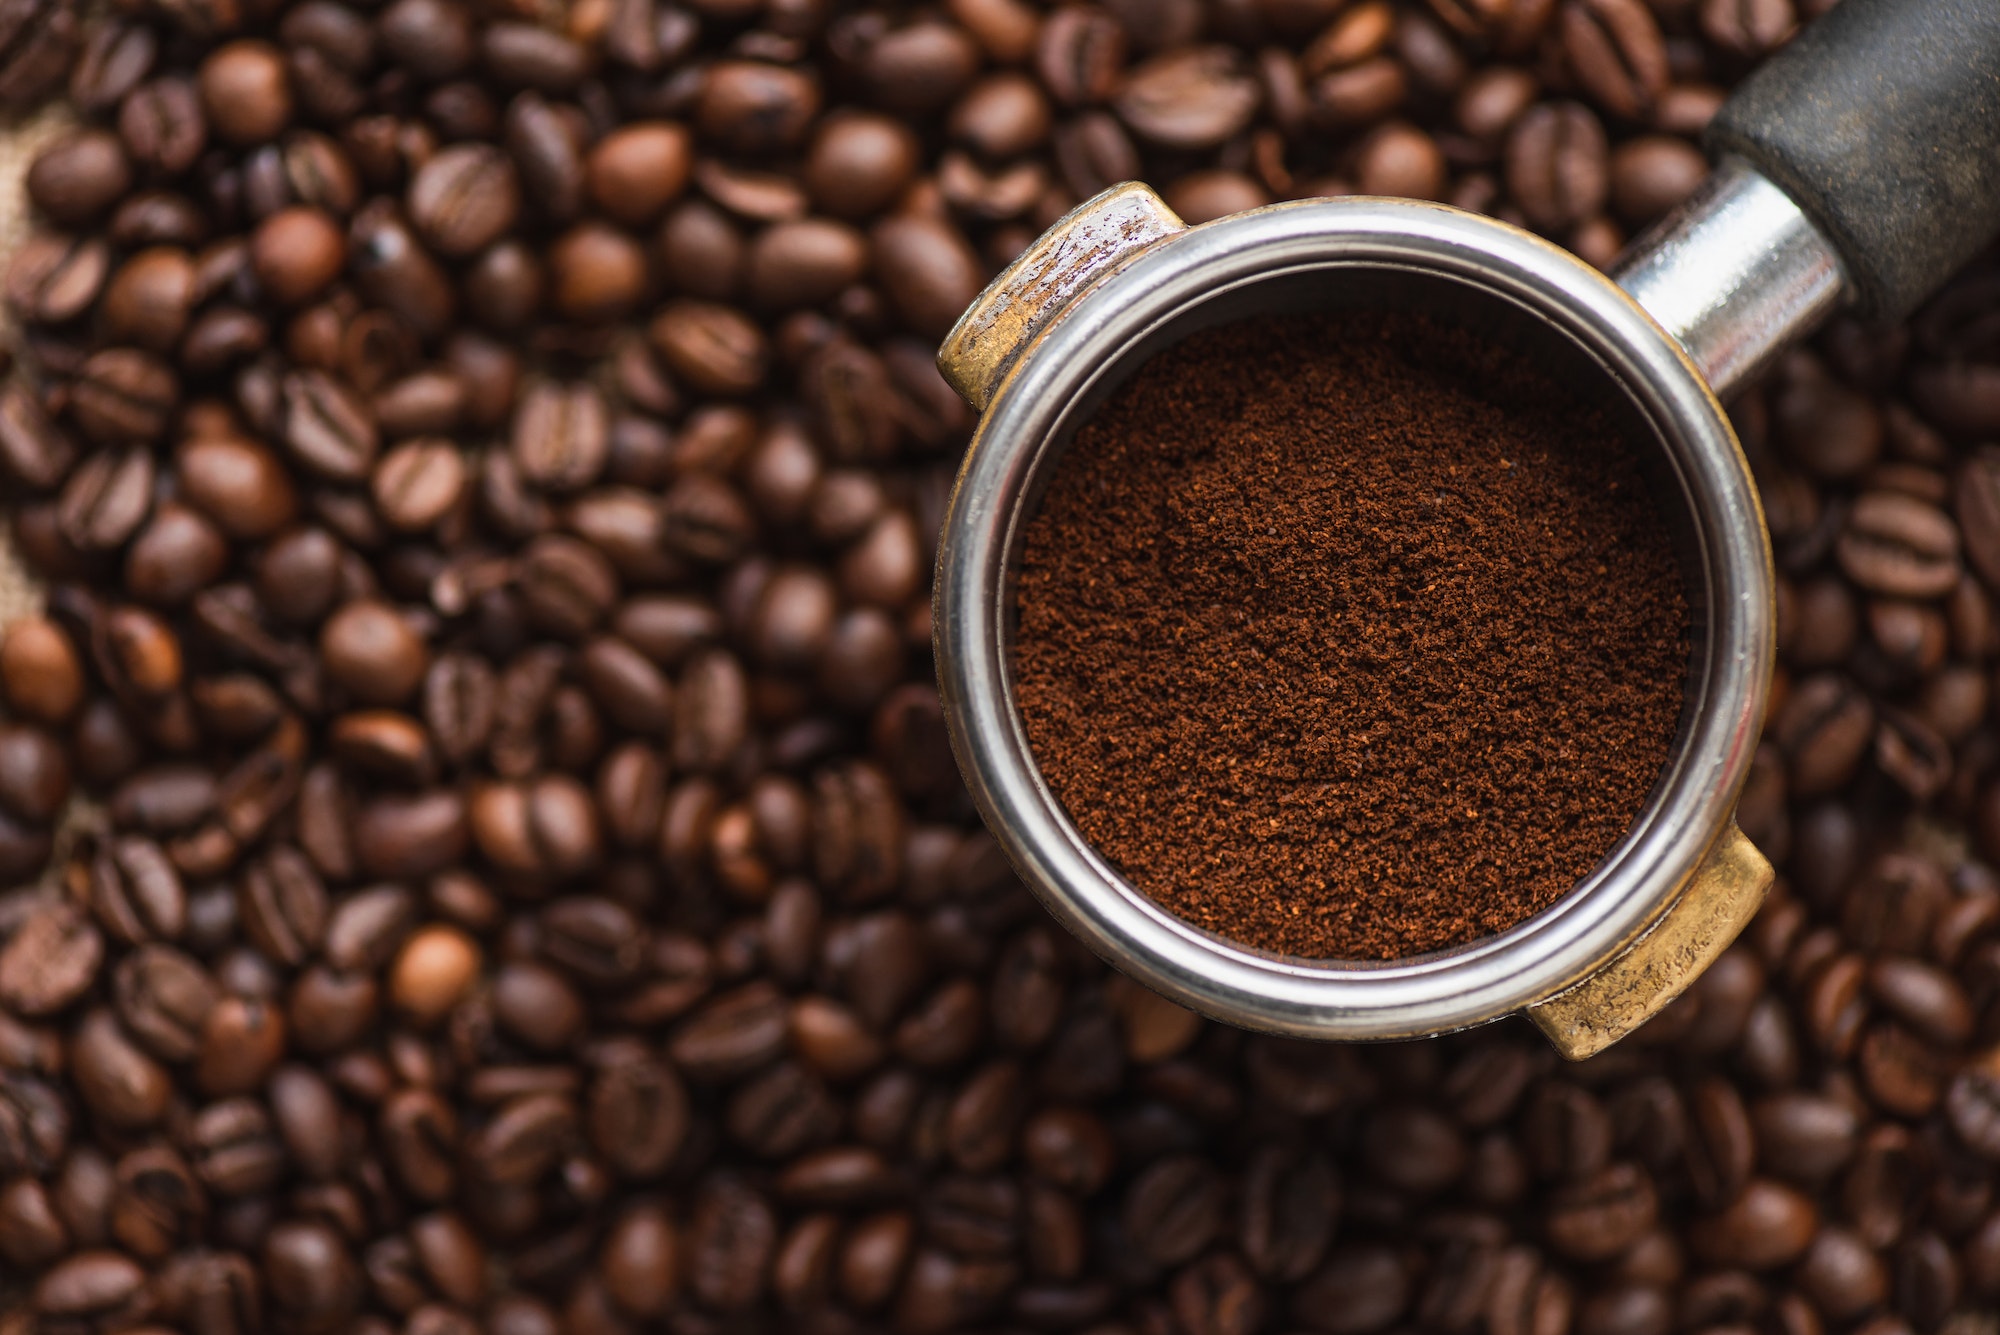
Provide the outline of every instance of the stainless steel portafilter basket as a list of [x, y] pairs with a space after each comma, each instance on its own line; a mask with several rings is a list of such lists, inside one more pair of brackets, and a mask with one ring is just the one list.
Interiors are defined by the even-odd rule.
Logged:
[[[1683, 210], [1638, 244], [1610, 278], [1529, 232], [1448, 207], [1376, 197], [1296, 201], [1188, 228], [1144, 185], [1115, 186], [1060, 220], [984, 292], [945, 341], [938, 364], [980, 416], [940, 537], [934, 623], [941, 690], [956, 756], [982, 814], [1020, 873], [1055, 915], [1109, 961], [1166, 995], [1222, 1021], [1309, 1038], [1386, 1039], [1441, 1033], [1524, 1011], [1568, 1057], [1586, 1057], [1629, 1033], [1687, 986], [1735, 937], [1760, 905], [1773, 871], [1733, 822], [1764, 714], [1774, 650], [1772, 558], [1754, 483], [1719, 399], [1845, 303], [1879, 319], [1904, 314], [2000, 228], [2000, 11], [1990, 0], [1846, 0], [1742, 86], [1708, 136], [1721, 165]], [[1155, 353], [1202, 328], [1268, 313], [1386, 308], [1438, 312], [1527, 351], [1568, 382], [1595, 387], [1605, 407], [1658, 446], [1650, 479], [1677, 535], [1695, 628], [1681, 725], [1665, 769], [1626, 838], [1562, 901], [1503, 934], [1450, 950], [1388, 963], [1305, 960], [1255, 951], [1186, 923], [1135, 889], [1083, 838], [1041, 777], [1014, 705], [1011, 654], [1015, 573], [1023, 534], [1069, 440], [1097, 406]]]

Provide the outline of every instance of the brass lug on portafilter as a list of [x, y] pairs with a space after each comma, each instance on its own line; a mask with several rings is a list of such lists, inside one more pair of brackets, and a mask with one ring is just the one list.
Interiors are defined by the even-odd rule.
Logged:
[[1604, 1050], [1644, 1024], [1689, 986], [1734, 940], [1755, 915], [1775, 877], [1772, 865], [1732, 821], [1725, 829], [1679, 898], [1621, 953], [1583, 980], [1525, 1011], [1565, 1058], [1578, 1061]]
[[1048, 229], [988, 285], [947, 334], [936, 359], [943, 376], [976, 411], [983, 412], [1000, 382], [1025, 350], [1079, 295], [1134, 254], [1187, 227], [1150, 188], [1133, 181], [1110, 187], [1075, 208]]

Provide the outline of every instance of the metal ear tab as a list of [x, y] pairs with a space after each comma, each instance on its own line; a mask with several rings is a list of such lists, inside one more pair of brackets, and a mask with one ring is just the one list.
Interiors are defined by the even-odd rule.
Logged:
[[1771, 863], [1731, 821], [1678, 899], [1626, 951], [1580, 982], [1525, 1010], [1565, 1058], [1578, 1061], [1611, 1046], [1653, 1017], [1705, 971], [1736, 938], [1755, 915], [1775, 878]]
[[1185, 223], [1147, 186], [1128, 181], [1111, 187], [1083, 203], [1051, 227], [987, 286], [946, 336], [936, 361], [946, 380], [977, 411], [984, 411], [995, 389], [1022, 352], [1084, 292], [1123, 262], [1162, 239], [1187, 229]]

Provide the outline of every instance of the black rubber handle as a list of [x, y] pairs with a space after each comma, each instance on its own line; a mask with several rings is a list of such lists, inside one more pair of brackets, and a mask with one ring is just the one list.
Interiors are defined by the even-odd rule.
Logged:
[[1711, 152], [1740, 154], [1787, 191], [1833, 240], [1845, 260], [1863, 315], [1887, 321], [1908, 313], [2000, 230], [2000, 0], [1843, 0], [1743, 82], [1706, 133]]

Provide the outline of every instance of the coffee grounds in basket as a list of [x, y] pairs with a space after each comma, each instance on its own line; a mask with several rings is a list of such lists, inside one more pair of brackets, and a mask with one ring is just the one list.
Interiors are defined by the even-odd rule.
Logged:
[[1256, 948], [1312, 958], [1393, 959], [1457, 945], [1506, 930], [1555, 902], [1596, 866], [1624, 835], [1660, 774], [1677, 726], [1689, 653], [1689, 614], [1671, 540], [1638, 469], [1642, 441], [1524, 356], [1472, 333], [1408, 314], [1265, 318], [1196, 334], [1148, 363], [1077, 434], [1028, 529], [1018, 590], [1015, 695], [1039, 768], [1083, 834], [1139, 889], [1192, 923]]

